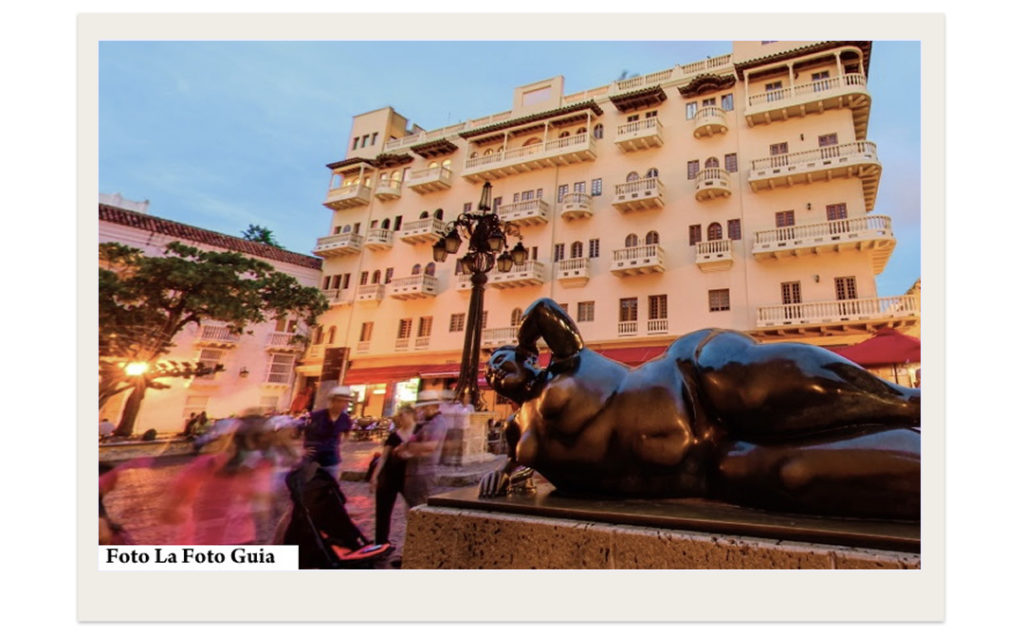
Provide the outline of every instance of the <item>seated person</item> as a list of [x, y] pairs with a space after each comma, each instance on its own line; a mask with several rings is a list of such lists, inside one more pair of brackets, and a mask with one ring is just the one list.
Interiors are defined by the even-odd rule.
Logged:
[[[533, 467], [563, 492], [640, 497], [706, 497], [768, 508], [816, 513], [917, 519], [919, 515], [920, 426], [920, 391], [885, 382], [849, 361], [822, 348], [798, 343], [759, 344], [744, 333], [707, 328], [676, 339], [663, 355], [632, 370], [585, 347], [575, 323], [551, 299], [540, 299], [529, 307], [519, 328], [518, 345], [498, 348], [490, 358], [486, 378], [496, 392], [522, 405], [506, 429], [509, 459], [505, 467], [482, 480], [481, 496], [504, 493], [511, 473], [519, 466]], [[543, 338], [552, 351], [548, 367], [537, 368], [537, 340]]]

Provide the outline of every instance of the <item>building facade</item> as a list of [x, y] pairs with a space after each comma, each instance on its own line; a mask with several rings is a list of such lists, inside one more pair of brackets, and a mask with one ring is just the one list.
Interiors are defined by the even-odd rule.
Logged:
[[[251, 326], [251, 333], [236, 335], [229, 332], [223, 323], [203, 322], [200, 327], [190, 323], [174, 340], [174, 347], [163, 360], [224, 364], [225, 370], [214, 375], [189, 379], [169, 378], [162, 381], [173, 387], [165, 390], [149, 389], [137, 418], [136, 429], [141, 433], [151, 428], [160, 433], [179, 433], [190, 414], [205, 411], [211, 419], [230, 416], [256, 405], [267, 410], [287, 410], [294, 396], [295, 368], [307, 345], [294, 339], [296, 333], [304, 333], [304, 324], [296, 321], [272, 321]], [[321, 259], [164, 219], [147, 214], [147, 206], [104, 195], [99, 206], [99, 243], [116, 242], [139, 248], [148, 256], [161, 256], [167, 243], [177, 241], [207, 251], [235, 251], [272, 264], [277, 271], [290, 275], [306, 286], [316, 286], [320, 281]], [[100, 412], [100, 419], [106, 417], [117, 423], [128, 393], [124, 393], [107, 402]]]
[[793, 340], [828, 346], [858, 343], [880, 327], [917, 327], [920, 305], [916, 295], [878, 296], [875, 281], [896, 246], [890, 218], [874, 205], [883, 166], [867, 128], [872, 98], [867, 89], [871, 42], [734, 42], [733, 53], [565, 95], [561, 76], [514, 88], [513, 109], [427, 132], [389, 108], [354, 117], [345, 159], [328, 165], [331, 175], [326, 201], [328, 230], [312, 251], [324, 259], [321, 287], [332, 306], [299, 369], [304, 379], [321, 379], [329, 350], [343, 349], [343, 381], [359, 390], [364, 414], [386, 414], [419, 385], [454, 380], [461, 355], [470, 283], [455, 273], [454, 258], [435, 265], [430, 247], [459, 213], [476, 205], [484, 182], [491, 182], [497, 213], [518, 225], [530, 258], [507, 274], [491, 272], [485, 298], [484, 349], [512, 342], [522, 310], [538, 297], [551, 296], [574, 317], [588, 345], [631, 365], [655, 357], [678, 335], [708, 326], [743, 330], [764, 341]]

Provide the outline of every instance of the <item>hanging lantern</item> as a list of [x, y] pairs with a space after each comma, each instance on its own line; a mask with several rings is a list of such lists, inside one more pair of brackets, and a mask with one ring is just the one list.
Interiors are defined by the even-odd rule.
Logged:
[[499, 229], [495, 229], [490, 235], [487, 240], [488, 247], [491, 252], [500, 252], [504, 243], [504, 235]]
[[521, 241], [511, 250], [511, 256], [515, 265], [522, 265], [526, 261], [527, 255], [527, 251]]
[[443, 239], [443, 246], [448, 254], [455, 254], [458, 250], [462, 242], [458, 234], [457, 228], [453, 228]]
[[512, 269], [513, 265], [513, 260], [511, 255], [507, 252], [500, 255], [497, 259], [497, 268], [500, 273], [507, 273]]
[[492, 188], [489, 181], [484, 183], [482, 190], [480, 201], [478, 206], [478, 210], [483, 211], [489, 211], [491, 204], [491, 194]]
[[442, 238], [435, 242], [432, 248], [434, 261], [440, 263], [445, 261], [448, 253], [446, 249], [446, 240]]

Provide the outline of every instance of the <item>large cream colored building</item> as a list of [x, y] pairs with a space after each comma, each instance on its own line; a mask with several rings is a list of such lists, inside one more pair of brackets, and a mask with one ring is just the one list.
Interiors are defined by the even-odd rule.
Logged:
[[[204, 322], [199, 326], [191, 324], [175, 337], [171, 351], [162, 360], [223, 364], [226, 369], [211, 376], [188, 379], [165, 379], [160, 381], [172, 387], [164, 390], [148, 389], [136, 421], [137, 434], [152, 428], [163, 434], [181, 432], [190, 413], [205, 411], [211, 419], [226, 417], [256, 406], [269, 410], [287, 410], [292, 402], [296, 365], [306, 346], [293, 334], [306, 333], [301, 322], [290, 320], [253, 324], [244, 335], [231, 334], [223, 323]], [[116, 242], [142, 249], [147, 256], [162, 256], [167, 243], [176, 241], [208, 251], [235, 251], [270, 263], [278, 271], [292, 276], [302, 285], [315, 286], [320, 280], [321, 260], [312, 257], [150, 215], [147, 203], [136, 203], [114, 196], [101, 196], [99, 207], [99, 243]], [[100, 411], [100, 419], [107, 417], [116, 424], [120, 418], [128, 392], [110, 399]]]
[[[389, 107], [354, 117], [345, 158], [333, 164], [325, 202], [327, 230], [312, 252], [324, 258], [322, 287], [333, 307], [321, 320], [325, 328], [298, 369], [304, 380], [336, 377], [336, 366], [347, 367], [343, 380], [361, 390], [366, 414], [388, 413], [395, 400], [409, 397], [417, 378], [427, 382], [452, 380], [458, 371], [469, 292], [468, 280], [454, 274], [454, 256], [441, 265], [432, 263], [431, 245], [460, 211], [476, 206], [483, 182], [490, 181], [500, 216], [519, 225], [530, 261], [509, 273], [492, 272], [485, 297], [484, 349], [512, 341], [520, 312], [538, 297], [551, 296], [575, 318], [588, 345], [632, 365], [658, 354], [675, 336], [704, 327], [743, 329], [764, 341], [797, 340], [827, 346], [861, 341], [879, 327], [913, 328], [920, 318], [917, 295], [878, 296], [875, 281], [897, 244], [886, 209], [874, 208], [883, 166], [867, 128], [872, 98], [867, 89], [871, 42], [734, 42], [733, 53], [565, 95], [561, 76], [514, 88], [512, 109], [436, 130], [422, 130]], [[343, 362], [324, 372], [323, 359], [331, 348], [345, 348]]]

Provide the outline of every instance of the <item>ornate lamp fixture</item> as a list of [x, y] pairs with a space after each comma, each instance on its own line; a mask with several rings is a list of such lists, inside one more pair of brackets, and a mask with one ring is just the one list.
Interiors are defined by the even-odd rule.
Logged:
[[[483, 297], [488, 273], [497, 266], [499, 272], [509, 272], [514, 265], [520, 265], [526, 261], [527, 252], [518, 229], [515, 225], [504, 221], [491, 209], [491, 184], [485, 181], [477, 211], [465, 211], [446, 225], [444, 236], [438, 239], [433, 246], [433, 257], [435, 262], [444, 262], [449, 254], [456, 254], [464, 241], [468, 242], [467, 253], [456, 260], [456, 274], [469, 274], [472, 286], [460, 372], [455, 391], [455, 398], [465, 404], [471, 404], [478, 410], [481, 406], [477, 377], [480, 358], [480, 343], [482, 331]], [[519, 239], [514, 247], [509, 248], [509, 238]]]

